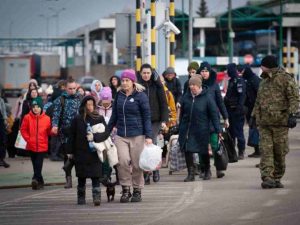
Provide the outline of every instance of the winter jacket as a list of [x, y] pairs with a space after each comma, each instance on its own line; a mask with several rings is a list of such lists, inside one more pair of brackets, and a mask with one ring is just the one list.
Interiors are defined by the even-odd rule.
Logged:
[[[52, 127], [59, 127], [59, 134], [64, 143], [68, 142], [67, 141], [66, 139], [68, 135], [68, 131], [71, 125], [71, 122], [74, 117], [78, 114], [78, 110], [80, 105], [80, 97], [78, 93], [74, 95], [69, 95], [65, 92], [63, 92], [63, 94], [54, 101], [54, 108], [52, 120]], [[61, 116], [61, 111], [63, 107], [63, 113]], [[63, 100], [63, 105], [62, 103]]]
[[299, 107], [299, 89], [297, 85], [293, 76], [285, 71], [283, 68], [274, 68], [268, 73], [263, 73], [261, 77], [263, 78], [260, 84], [256, 99], [255, 106], [251, 115], [256, 117], [257, 125], [268, 126], [287, 126], [289, 114], [293, 114], [297, 112]]
[[107, 124], [108, 124], [110, 118], [112, 114], [112, 105], [109, 106], [111, 107], [106, 108], [102, 106], [98, 106], [97, 110], [101, 116], [103, 116]]
[[211, 120], [214, 127], [216, 134], [221, 132], [218, 114], [218, 110], [214, 100], [213, 101], [208, 91], [207, 87], [203, 87], [202, 92], [198, 95], [194, 97], [190, 92], [186, 93], [183, 97], [181, 103], [181, 107], [179, 129], [179, 144], [182, 151], [189, 152], [204, 154], [208, 154], [208, 146], [210, 134], [210, 122]]
[[151, 114], [149, 102], [148, 98], [145, 93], [134, 90], [132, 94], [128, 96], [121, 90], [118, 93], [114, 102], [113, 108], [112, 115], [109, 122], [108, 127], [110, 133], [115, 126], [117, 129], [117, 135], [123, 137], [132, 137], [141, 135], [145, 135], [146, 138], [152, 138], [151, 118]]
[[112, 92], [112, 97], [114, 100], [118, 91], [118, 89], [114, 86], [112, 84], [112, 79], [115, 78], [118, 80], [118, 87], [122, 86], [121, 85], [121, 79], [117, 76], [112, 76], [109, 81], [109, 87], [111, 88]]
[[182, 96], [182, 89], [181, 84], [178, 78], [176, 77], [170, 81], [165, 77], [165, 84], [167, 87], [169, 91], [171, 91], [174, 97], [175, 103], [179, 102]]
[[48, 150], [48, 136], [50, 135], [51, 131], [51, 124], [50, 119], [44, 112], [40, 115], [35, 115], [31, 110], [23, 119], [20, 130], [22, 136], [27, 143], [26, 148], [28, 150], [35, 152], [47, 152]]
[[212, 98], [213, 99], [214, 99], [217, 106], [224, 120], [227, 119], [228, 119], [228, 115], [221, 93], [219, 85], [216, 82], [217, 75], [215, 71], [212, 70], [211, 69], [209, 78], [207, 80], [203, 79], [203, 85], [204, 85], [208, 86], [208, 90]]
[[172, 94], [167, 88], [164, 84], [163, 87], [165, 92], [168, 108], [169, 114], [169, 118], [167, 124], [168, 127], [174, 126], [176, 125], [177, 115], [176, 111], [176, 107], [173, 95]]
[[248, 66], [246, 66], [244, 70], [243, 77], [245, 79], [246, 83], [246, 96], [245, 105], [247, 108], [246, 118], [248, 122], [249, 122], [251, 115], [256, 99], [259, 86], [261, 80], [256, 74], [252, 72], [251, 68]]
[[167, 101], [162, 83], [158, 80], [154, 81], [153, 74], [152, 77], [149, 81], [146, 82], [140, 78], [139, 83], [143, 85], [145, 88], [144, 93], [148, 96], [150, 105], [151, 115], [151, 122], [168, 122], [169, 116]]
[[7, 118], [6, 106], [4, 101], [0, 96], [0, 111], [2, 115], [4, 120], [8, 119]]
[[91, 126], [101, 123], [106, 127], [105, 132], [101, 133], [94, 134], [94, 142], [102, 142], [107, 139], [109, 135], [104, 118], [100, 115], [99, 118], [92, 118], [87, 115], [85, 122], [82, 115], [78, 114], [73, 120], [71, 125], [70, 134], [67, 146], [67, 153], [74, 155], [75, 166], [76, 176], [79, 177], [84, 178], [101, 177], [102, 171], [102, 165], [100, 161], [96, 151], [92, 153], [89, 148], [89, 144], [87, 138], [86, 139], [87, 133], [87, 123], [90, 123]]

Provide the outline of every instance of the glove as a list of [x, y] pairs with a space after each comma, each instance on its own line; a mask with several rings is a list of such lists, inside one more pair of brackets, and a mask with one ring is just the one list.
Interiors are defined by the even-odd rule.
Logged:
[[290, 114], [288, 118], [288, 125], [286, 125], [290, 128], [292, 128], [296, 127], [297, 123], [297, 119], [295, 114]]
[[257, 127], [256, 120], [256, 118], [254, 117], [250, 117], [249, 124], [249, 126], [251, 129]]
[[94, 139], [93, 133], [92, 132], [88, 132], [86, 137], [87, 137], [88, 142], [89, 141], [93, 141]]

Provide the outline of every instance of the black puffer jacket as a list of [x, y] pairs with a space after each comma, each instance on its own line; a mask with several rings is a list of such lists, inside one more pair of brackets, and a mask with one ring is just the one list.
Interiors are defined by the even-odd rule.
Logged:
[[149, 99], [151, 114], [151, 122], [168, 122], [169, 114], [167, 102], [165, 93], [162, 85], [160, 81], [158, 80], [154, 80], [153, 73], [149, 81], [144, 81], [141, 77], [137, 78], [139, 79], [139, 83], [143, 85], [146, 89], [144, 91], [148, 97]]
[[[99, 133], [94, 134], [94, 142], [102, 142], [108, 138], [109, 134], [105, 121], [103, 117], [99, 115], [98, 119], [87, 116], [85, 122], [82, 114], [78, 114], [73, 120], [71, 125], [70, 134], [70, 138], [67, 145], [67, 152], [74, 155], [75, 163], [76, 176], [79, 177], [86, 178], [97, 177], [101, 177], [102, 171], [102, 165], [98, 157], [97, 152], [90, 152], [89, 147], [88, 141], [86, 137], [87, 133], [87, 123], [90, 123], [91, 126], [101, 123], [105, 125], [105, 132]], [[80, 108], [84, 107], [86, 101], [94, 99], [92, 96], [87, 96], [91, 98], [84, 98], [81, 104]]]

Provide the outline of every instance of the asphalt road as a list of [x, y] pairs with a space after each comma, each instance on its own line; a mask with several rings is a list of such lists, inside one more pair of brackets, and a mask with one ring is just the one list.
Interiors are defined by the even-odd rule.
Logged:
[[[107, 203], [104, 188], [102, 190], [102, 202], [100, 207], [93, 207], [90, 183], [87, 189], [87, 205], [80, 206], [76, 205], [76, 188], [66, 190], [61, 186], [47, 187], [40, 191], [34, 191], [29, 188], [24, 188], [0, 190], [0, 225], [13, 224], [17, 225], [34, 224], [102, 224], [129, 225], [141, 224], [146, 225], [151, 224], [155, 225], [182, 224], [188, 225], [192, 224], [209, 225], [250, 225], [254, 224], [269, 225], [300, 225], [300, 151], [299, 147], [300, 141], [300, 125], [296, 128], [290, 132], [290, 152], [287, 157], [287, 168], [286, 173], [282, 181], [285, 186], [285, 189], [277, 189], [263, 190], [260, 186], [259, 170], [254, 165], [260, 160], [247, 158], [234, 164], [230, 164], [225, 177], [221, 179], [215, 178], [215, 172], [213, 168], [213, 178], [209, 181], [204, 181], [197, 178], [195, 182], [184, 183], [185, 171], [168, 175], [168, 169], [162, 169], [161, 182], [147, 186], [143, 191], [143, 202], [123, 204], [119, 203], [121, 187], [117, 186], [115, 202]], [[252, 153], [252, 149], [247, 149], [247, 154]]]

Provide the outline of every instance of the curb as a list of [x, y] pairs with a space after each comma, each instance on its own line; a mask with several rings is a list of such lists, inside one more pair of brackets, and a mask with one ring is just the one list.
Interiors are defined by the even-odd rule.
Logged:
[[[19, 185], [14, 185], [0, 186], [0, 190], [3, 189], [11, 189], [22, 188], [26, 188], [31, 187], [31, 184], [23, 184]], [[59, 182], [57, 183], [45, 183], [44, 186], [58, 186], [63, 185], [66, 183], [64, 182]]]

